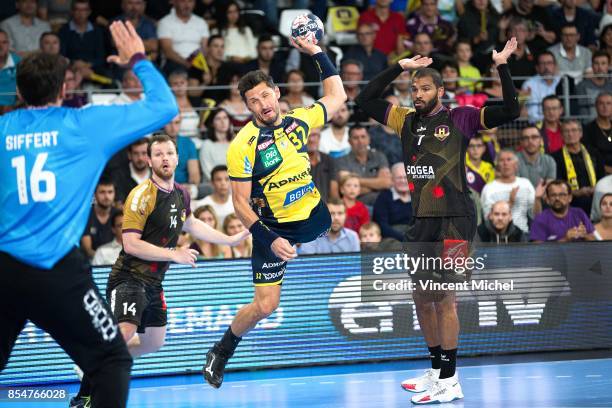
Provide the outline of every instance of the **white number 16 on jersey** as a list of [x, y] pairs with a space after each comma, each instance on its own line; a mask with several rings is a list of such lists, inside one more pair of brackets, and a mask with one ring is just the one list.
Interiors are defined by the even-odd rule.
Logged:
[[[48, 153], [40, 153], [37, 156], [29, 178], [31, 194], [33, 202], [46, 202], [54, 199], [56, 195], [56, 178], [54, 172], [42, 169], [48, 157]], [[28, 191], [26, 171], [26, 163], [25, 156], [14, 157], [11, 162], [12, 167], [16, 169], [18, 195], [20, 204], [24, 205], [28, 204]], [[41, 191], [40, 186], [43, 182], [45, 186], [44, 191]]]

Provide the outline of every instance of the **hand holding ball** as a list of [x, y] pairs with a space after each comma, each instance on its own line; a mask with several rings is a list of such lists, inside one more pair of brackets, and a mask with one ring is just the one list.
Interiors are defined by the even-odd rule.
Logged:
[[298, 45], [302, 42], [297, 39], [301, 39], [311, 44], [316, 45], [322, 40], [324, 33], [324, 27], [322, 22], [315, 14], [310, 13], [308, 14], [303, 14], [296, 17], [293, 21], [291, 27], [291, 40]]

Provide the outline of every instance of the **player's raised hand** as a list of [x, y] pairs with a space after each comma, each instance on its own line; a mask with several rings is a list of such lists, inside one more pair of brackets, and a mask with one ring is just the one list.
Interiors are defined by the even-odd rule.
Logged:
[[142, 40], [130, 22], [115, 21], [110, 27], [110, 29], [115, 46], [118, 51], [118, 55], [112, 55], [107, 58], [108, 62], [120, 65], [127, 65], [134, 54], [140, 53], [145, 54], [145, 48]]
[[198, 251], [193, 249], [185, 248], [176, 248], [175, 251], [172, 251], [172, 261], [176, 263], [183, 264], [188, 264], [195, 268], [195, 263], [197, 259]]
[[285, 238], [280, 237], [276, 238], [272, 244], [271, 248], [275, 255], [285, 261], [298, 257], [295, 249]]
[[405, 58], [398, 61], [401, 67], [405, 70], [413, 70], [426, 67], [430, 65], [433, 61], [432, 58], [427, 57], [423, 57], [419, 55], [415, 55], [414, 57], [410, 58]]
[[291, 44], [297, 49], [301, 52], [312, 55], [323, 51], [319, 45], [314, 44], [307, 40], [301, 37], [298, 37], [294, 40], [290, 39]]
[[231, 246], [235, 246], [239, 244], [251, 235], [250, 231], [245, 229], [245, 230], [231, 236], [230, 235], [230, 240], [229, 245]]
[[496, 65], [496, 66], [506, 64], [508, 59], [511, 55], [517, 48], [517, 42], [516, 37], [512, 37], [511, 39], [506, 42], [504, 49], [500, 52], [497, 52], [494, 48], [492, 58]]

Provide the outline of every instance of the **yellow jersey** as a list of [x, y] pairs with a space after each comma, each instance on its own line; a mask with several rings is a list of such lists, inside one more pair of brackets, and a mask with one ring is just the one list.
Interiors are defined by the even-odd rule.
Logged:
[[283, 223], [306, 220], [320, 201], [320, 195], [311, 177], [310, 163], [307, 152], [307, 142], [310, 129], [323, 126], [327, 119], [326, 109], [319, 101], [309, 106], [295, 109], [280, 117], [282, 121], [278, 127], [260, 127], [253, 121], [244, 126], [230, 145], [227, 154], [228, 174], [232, 181], [252, 181], [251, 200], [253, 209], [264, 222]]

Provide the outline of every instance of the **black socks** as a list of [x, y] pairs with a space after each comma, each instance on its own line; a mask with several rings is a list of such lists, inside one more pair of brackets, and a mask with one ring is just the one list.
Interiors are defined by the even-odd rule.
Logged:
[[441, 357], [442, 349], [440, 345], [432, 347], [428, 347], [430, 355], [431, 365], [432, 363], [432, 369], [440, 369], [441, 367]]
[[235, 335], [232, 331], [230, 325], [226, 331], [218, 344], [223, 350], [228, 357], [231, 357], [242, 338]]
[[450, 350], [441, 350], [441, 369], [439, 379], [449, 378], [455, 375], [456, 367], [456, 362], [457, 348]]

